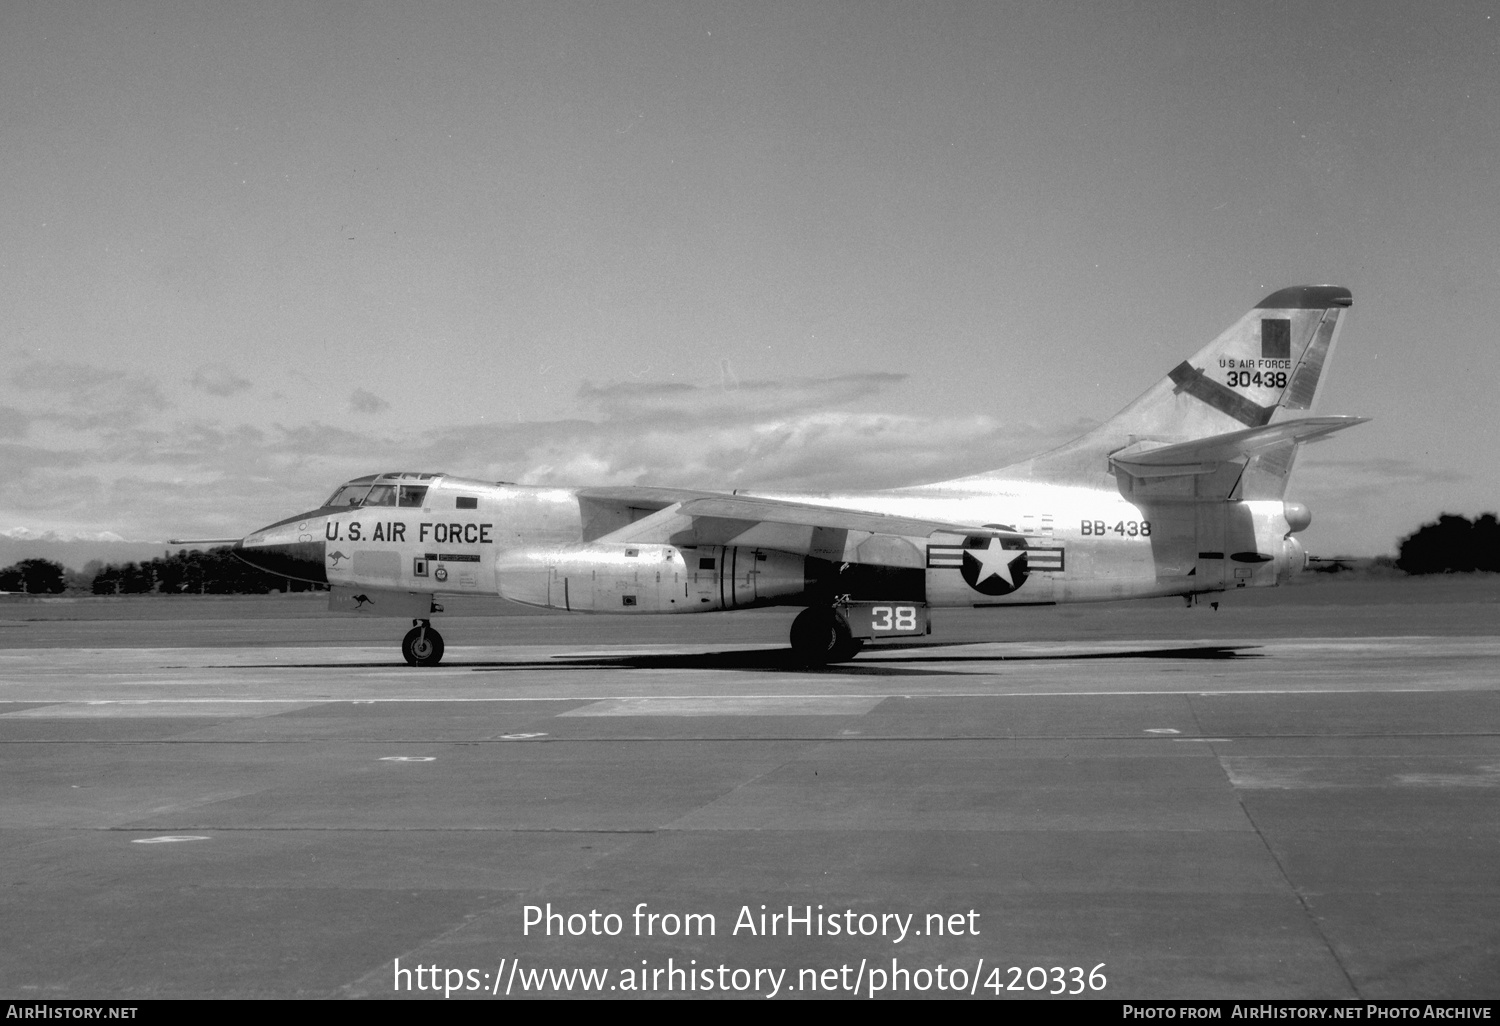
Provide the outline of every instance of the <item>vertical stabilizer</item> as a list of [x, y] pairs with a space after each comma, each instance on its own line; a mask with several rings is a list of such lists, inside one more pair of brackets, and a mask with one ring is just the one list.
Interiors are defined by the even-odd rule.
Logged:
[[[1264, 426], [1292, 417], [1305, 416], [1312, 410], [1320, 393], [1342, 325], [1353, 298], [1344, 287], [1315, 285], [1285, 288], [1270, 295], [1196, 354], [1184, 361], [1114, 417], [1081, 438], [1025, 462], [985, 476], [1062, 483], [1099, 483], [1110, 475], [1108, 456], [1128, 446], [1185, 442]], [[1290, 441], [1278, 449], [1251, 456], [1245, 482], [1259, 492], [1281, 494], [1298, 445]]]

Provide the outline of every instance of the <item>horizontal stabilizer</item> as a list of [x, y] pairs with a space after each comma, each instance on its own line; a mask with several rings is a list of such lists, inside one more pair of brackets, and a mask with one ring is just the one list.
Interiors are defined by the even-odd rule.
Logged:
[[1280, 422], [1178, 443], [1138, 441], [1110, 455], [1111, 465], [1135, 477], [1156, 477], [1211, 473], [1224, 463], [1248, 457], [1286, 442], [1307, 442], [1364, 422], [1370, 418], [1346, 416], [1304, 418]]

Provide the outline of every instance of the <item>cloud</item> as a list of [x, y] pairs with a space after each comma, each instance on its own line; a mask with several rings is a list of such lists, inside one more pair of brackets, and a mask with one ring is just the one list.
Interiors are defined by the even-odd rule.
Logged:
[[40, 399], [46, 408], [30, 412], [34, 420], [51, 420], [79, 430], [126, 427], [141, 423], [151, 414], [170, 409], [172, 405], [155, 381], [127, 376], [109, 368], [61, 361], [35, 361], [19, 367], [12, 375], [11, 381], [25, 396]]
[[54, 393], [74, 393], [87, 395], [118, 380], [118, 375], [104, 368], [61, 361], [33, 361], [18, 368], [12, 375], [13, 384], [25, 391], [38, 391]]
[[355, 413], [368, 414], [378, 414], [390, 408], [391, 403], [362, 388], [358, 388], [350, 395], [350, 411]]
[[718, 386], [703, 386], [674, 382], [619, 382], [599, 387], [586, 382], [578, 391], [578, 401], [612, 419], [633, 420], [644, 417], [701, 417], [705, 416], [741, 418], [811, 410], [843, 405], [875, 394], [905, 380], [906, 375], [882, 372], [870, 372], [823, 379], [787, 379], [740, 382], [728, 378]]
[[[911, 415], [843, 409], [839, 406], [876, 395], [903, 380], [897, 374], [851, 374], [828, 380], [788, 379], [739, 383], [738, 388], [631, 382], [586, 387], [579, 398], [592, 416], [539, 422], [449, 425], [418, 433], [363, 431], [318, 422], [257, 427], [202, 420], [99, 427], [67, 437], [61, 445], [31, 444], [0, 447], [0, 457], [17, 469], [0, 482], [0, 529], [23, 523], [40, 531], [113, 532], [131, 538], [236, 535], [317, 504], [342, 480], [377, 471], [414, 470], [545, 485], [625, 484], [797, 491], [881, 488], [951, 478], [999, 467], [1074, 437], [1091, 425], [1011, 425], [987, 416]], [[369, 407], [381, 399], [359, 389]]]
[[1358, 459], [1319, 458], [1315, 450], [1299, 463], [1299, 470], [1305, 470], [1307, 479], [1317, 479], [1321, 490], [1376, 498], [1390, 495], [1394, 491], [1414, 494], [1432, 486], [1462, 483], [1471, 479], [1472, 475], [1454, 469], [1434, 467], [1412, 460], [1389, 457], [1377, 457]]
[[1458, 497], [1471, 491], [1472, 474], [1448, 468], [1437, 468], [1414, 460], [1386, 457], [1344, 459], [1321, 455], [1316, 447], [1299, 461], [1286, 497], [1307, 504], [1314, 514], [1312, 527], [1301, 539], [1315, 555], [1367, 555], [1393, 552], [1397, 541], [1441, 509], [1463, 504]]
[[208, 364], [198, 368], [190, 380], [192, 387], [207, 394], [223, 397], [227, 397], [252, 388], [252, 383], [222, 364]]
[[21, 410], [10, 406], [0, 406], [0, 438], [8, 438], [19, 439], [25, 437], [33, 417]]
[[112, 531], [86, 532], [59, 532], [50, 530], [43, 532], [38, 532], [25, 527], [20, 527], [0, 532], [0, 537], [14, 541], [64, 542], [83, 541], [106, 542], [124, 542], [124, 538]]
[[115, 529], [114, 522], [122, 518], [103, 502], [103, 481], [88, 467], [55, 468], [48, 465], [21, 468], [0, 478], [0, 509], [14, 516], [19, 514], [27, 520], [95, 524], [89, 529]]
[[44, 446], [0, 443], [0, 466], [4, 466], [10, 476], [31, 468], [44, 468], [48, 469], [78, 467], [88, 464], [94, 457], [87, 453], [76, 450], [49, 448]]
[[[428, 433], [402, 454], [407, 465], [429, 469], [462, 468], [459, 473], [538, 484], [654, 484], [668, 486], [818, 490], [896, 486], [954, 477], [998, 467], [1076, 436], [1086, 427], [1077, 423], [1053, 428], [1007, 425], [986, 416], [930, 417], [818, 410], [773, 418], [705, 416], [697, 419], [565, 421], [519, 425], [472, 425]], [[476, 466], [476, 454], [488, 456]]]

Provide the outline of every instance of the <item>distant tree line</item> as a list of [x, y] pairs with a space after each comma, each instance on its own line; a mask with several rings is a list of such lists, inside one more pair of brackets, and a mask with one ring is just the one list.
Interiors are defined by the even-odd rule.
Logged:
[[92, 561], [79, 573], [46, 559], [25, 559], [0, 571], [0, 591], [36, 594], [87, 593], [98, 595], [153, 594], [263, 594], [274, 592], [321, 590], [323, 586], [283, 578], [252, 567], [235, 557], [228, 546], [205, 551], [183, 550], [147, 561], [112, 564]]
[[1409, 574], [1424, 574], [1449, 572], [1500, 571], [1500, 526], [1495, 513], [1484, 513], [1472, 521], [1464, 516], [1442, 513], [1436, 522], [1425, 524], [1417, 531], [1401, 541], [1396, 566]]
[[29, 558], [20, 561], [0, 571], [0, 591], [39, 594], [57, 594], [66, 591], [70, 582], [68, 578], [69, 572], [61, 565], [45, 559]]
[[165, 594], [261, 594], [290, 591], [297, 592], [316, 590], [319, 586], [306, 582], [294, 581], [259, 570], [234, 556], [230, 547], [225, 546], [204, 551], [183, 550], [144, 562], [106, 565], [95, 571], [90, 589], [95, 595], [160, 593]]

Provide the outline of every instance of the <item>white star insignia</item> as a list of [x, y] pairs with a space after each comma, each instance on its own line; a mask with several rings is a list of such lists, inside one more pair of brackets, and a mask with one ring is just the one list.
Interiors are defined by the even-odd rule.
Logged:
[[979, 570], [975, 580], [976, 586], [985, 582], [992, 576], [998, 576], [1012, 588], [1016, 586], [1011, 571], [1011, 567], [1014, 561], [1025, 554], [1025, 549], [1004, 549], [1000, 538], [992, 536], [986, 549], [967, 549], [966, 553], [974, 558], [979, 564]]

